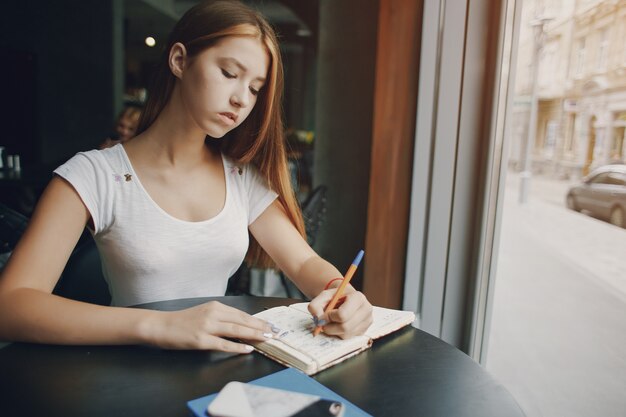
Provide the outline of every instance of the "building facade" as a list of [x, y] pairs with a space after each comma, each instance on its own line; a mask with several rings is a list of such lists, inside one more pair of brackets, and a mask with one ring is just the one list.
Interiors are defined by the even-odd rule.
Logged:
[[524, 6], [518, 51], [514, 105], [512, 112], [510, 166], [521, 170], [525, 156], [533, 81], [532, 76], [534, 47], [539, 47], [539, 63], [536, 94], [538, 101], [537, 120], [534, 143], [529, 146], [533, 172], [566, 177], [578, 177], [601, 165], [625, 162], [624, 138], [626, 123], [626, 13], [626, 0], [530, 0]]

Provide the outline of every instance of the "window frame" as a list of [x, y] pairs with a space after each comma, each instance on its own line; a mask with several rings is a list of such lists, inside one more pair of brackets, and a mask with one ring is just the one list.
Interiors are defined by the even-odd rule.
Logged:
[[484, 361], [489, 331], [503, 191], [508, 151], [506, 116], [512, 107], [512, 96], [521, 14], [521, 0], [480, 0], [469, 2], [425, 0], [419, 76], [411, 200], [403, 308], [416, 311], [418, 327], [461, 349], [478, 361]]

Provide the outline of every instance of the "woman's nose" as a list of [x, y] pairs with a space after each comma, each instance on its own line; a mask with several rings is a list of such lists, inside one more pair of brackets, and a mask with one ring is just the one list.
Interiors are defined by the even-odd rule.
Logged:
[[231, 104], [237, 107], [244, 108], [242, 107], [247, 107], [249, 104], [249, 98], [245, 90], [241, 91], [239, 91], [232, 94], [231, 99]]

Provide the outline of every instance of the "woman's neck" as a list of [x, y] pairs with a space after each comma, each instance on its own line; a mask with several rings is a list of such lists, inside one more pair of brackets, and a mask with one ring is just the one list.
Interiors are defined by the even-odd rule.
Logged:
[[170, 101], [150, 127], [144, 132], [125, 144], [125, 148], [137, 158], [146, 159], [161, 167], [175, 168], [190, 168], [199, 164], [206, 163], [208, 157], [215, 156], [205, 144], [206, 136], [184, 112], [178, 111], [176, 107]]

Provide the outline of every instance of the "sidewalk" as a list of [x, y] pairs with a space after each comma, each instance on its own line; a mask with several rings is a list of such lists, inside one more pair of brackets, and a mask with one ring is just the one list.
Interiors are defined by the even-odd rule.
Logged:
[[582, 271], [588, 276], [596, 279], [599, 284], [606, 284], [626, 300], [626, 229], [621, 229], [601, 220], [565, 208], [565, 196], [570, 186], [575, 183], [539, 177], [532, 177], [529, 199], [525, 206], [518, 203], [519, 177], [516, 173], [508, 172], [506, 185], [503, 224], [507, 222], [525, 223], [525, 231], [549, 246], [553, 255], [561, 257]]
[[519, 179], [517, 175], [509, 173], [507, 180], [491, 326], [486, 368], [509, 389], [529, 417], [596, 417], [624, 417], [626, 408], [626, 286], [626, 230], [566, 209], [564, 203], [568, 183], [538, 177], [532, 178], [530, 200], [525, 206], [517, 203]]

